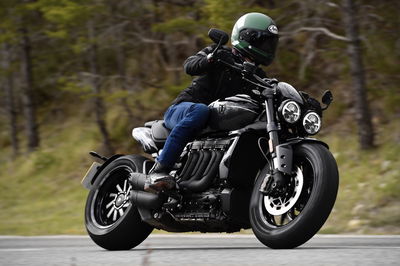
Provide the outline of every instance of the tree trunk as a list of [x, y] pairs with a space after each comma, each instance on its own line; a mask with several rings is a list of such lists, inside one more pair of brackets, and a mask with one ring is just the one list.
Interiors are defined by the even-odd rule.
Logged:
[[38, 124], [36, 118], [36, 107], [34, 97], [33, 79], [32, 68], [31, 47], [31, 43], [28, 32], [27, 28], [21, 28], [21, 63], [22, 85], [22, 100], [24, 109], [24, 113], [26, 121], [26, 131], [28, 139], [28, 151], [32, 151], [39, 146]]
[[374, 133], [367, 98], [366, 80], [363, 62], [361, 44], [359, 33], [357, 14], [357, 7], [353, 0], [343, 0], [344, 14], [344, 20], [347, 38], [349, 39], [348, 46], [348, 52], [350, 60], [351, 73], [354, 91], [355, 105], [356, 119], [358, 126], [359, 141], [361, 149], [365, 149], [372, 148], [374, 144]]
[[108, 155], [114, 154], [114, 151], [109, 134], [107, 129], [106, 122], [104, 118], [106, 114], [106, 108], [100, 94], [101, 91], [99, 83], [98, 69], [97, 60], [97, 47], [95, 39], [95, 35], [93, 23], [92, 21], [88, 21], [88, 37], [90, 44], [88, 50], [88, 59], [90, 68], [91, 76], [92, 74], [91, 81], [92, 88], [95, 94], [93, 99], [95, 115], [96, 122], [98, 126], [103, 139], [103, 145]]
[[10, 132], [10, 138], [13, 150], [13, 156], [16, 157], [19, 152], [19, 141], [17, 135], [17, 114], [14, 103], [13, 80], [12, 75], [10, 70], [11, 54], [11, 49], [7, 43], [3, 43], [2, 52], [3, 56], [2, 57], [2, 67], [5, 73], [4, 78], [4, 83], [5, 98], [6, 110], [9, 124]]
[[[114, 37], [116, 41], [115, 50], [117, 61], [118, 74], [121, 86], [121, 89], [126, 92], [129, 90], [127, 90], [126, 71], [126, 61], [125, 59], [126, 57], [123, 45], [124, 40], [123, 39], [123, 29], [121, 28], [116, 32]], [[121, 104], [125, 111], [128, 117], [128, 118], [131, 122], [134, 120], [134, 116], [132, 111], [128, 103], [127, 98], [122, 98], [121, 100]]]

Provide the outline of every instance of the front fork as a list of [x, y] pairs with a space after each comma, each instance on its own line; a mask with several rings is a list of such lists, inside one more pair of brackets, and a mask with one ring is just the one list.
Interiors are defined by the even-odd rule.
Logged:
[[[273, 99], [275, 94], [274, 90], [268, 90], [264, 95], [266, 98], [265, 103], [267, 123], [267, 130], [269, 138], [269, 152], [271, 155], [272, 160], [271, 162], [271, 172], [266, 176], [264, 181], [260, 189], [261, 192], [268, 195], [280, 195], [285, 192], [286, 186], [287, 181], [283, 173], [290, 174], [292, 170], [292, 150], [291, 146], [285, 145], [280, 145], [278, 133], [279, 127], [275, 120], [274, 109], [274, 104]], [[269, 178], [271, 175], [273, 178]]]

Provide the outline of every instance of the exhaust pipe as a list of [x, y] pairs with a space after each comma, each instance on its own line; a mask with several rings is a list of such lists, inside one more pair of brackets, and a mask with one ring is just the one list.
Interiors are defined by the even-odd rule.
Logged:
[[133, 190], [135, 190], [144, 191], [144, 188], [147, 177], [147, 175], [142, 173], [132, 173], [130, 177], [129, 181], [132, 186]]
[[132, 173], [129, 180], [133, 190], [132, 190], [130, 198], [132, 203], [139, 207], [149, 209], [156, 209], [160, 208], [165, 201], [165, 196], [163, 195], [150, 193], [144, 191], [145, 183], [147, 178], [146, 174], [138, 173]]
[[131, 194], [131, 202], [137, 206], [142, 208], [149, 209], [159, 209], [165, 201], [165, 197], [164, 196], [160, 196], [160, 194], [155, 194], [142, 191], [133, 190]]

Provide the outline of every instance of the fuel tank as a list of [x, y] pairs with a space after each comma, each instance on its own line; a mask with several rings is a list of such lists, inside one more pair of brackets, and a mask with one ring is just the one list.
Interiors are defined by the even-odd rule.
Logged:
[[234, 96], [212, 102], [209, 106], [210, 112], [210, 116], [208, 124], [208, 127], [216, 131], [229, 131], [239, 129], [251, 123], [256, 119], [259, 114], [261, 109], [261, 105], [257, 101], [253, 100], [250, 96], [243, 94], [239, 94]]

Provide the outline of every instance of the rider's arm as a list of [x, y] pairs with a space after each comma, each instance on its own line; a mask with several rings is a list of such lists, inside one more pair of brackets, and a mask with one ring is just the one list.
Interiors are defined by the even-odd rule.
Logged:
[[209, 69], [211, 64], [212, 63], [207, 60], [207, 55], [211, 53], [213, 50], [212, 46], [208, 46], [197, 53], [197, 54], [193, 55], [186, 59], [184, 63], [184, 69], [186, 73], [193, 76], [206, 74], [206, 73]]

